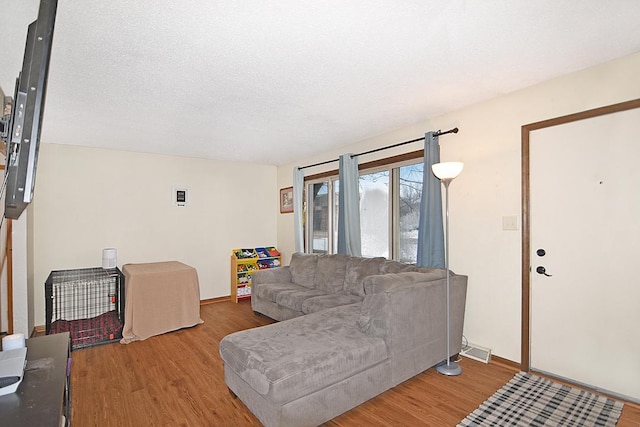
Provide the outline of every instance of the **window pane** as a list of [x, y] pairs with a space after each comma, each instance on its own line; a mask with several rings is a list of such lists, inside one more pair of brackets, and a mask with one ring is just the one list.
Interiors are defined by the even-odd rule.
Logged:
[[415, 263], [417, 258], [417, 244], [420, 204], [422, 192], [423, 172], [424, 163], [422, 163], [400, 167], [399, 213], [398, 223], [399, 231], [399, 261], [409, 263]]
[[310, 238], [311, 242], [311, 253], [329, 253], [329, 229], [328, 182], [322, 182], [313, 184], [309, 186], [311, 201], [310, 205], [311, 209], [310, 216], [311, 234]]
[[362, 256], [367, 257], [389, 257], [389, 175], [389, 171], [384, 171], [360, 176], [359, 180], [360, 194], [360, 211]]
[[[366, 173], [359, 177], [362, 255], [366, 257], [374, 257], [379, 256], [396, 259], [406, 263], [416, 263], [417, 243], [420, 203], [422, 187], [423, 163], [401, 166], [397, 164], [386, 170], [377, 169], [376, 173]], [[309, 252], [320, 253], [337, 253], [337, 237], [339, 193], [339, 181], [337, 176], [332, 176], [323, 181], [310, 182], [306, 187], [309, 197], [305, 200], [309, 208], [306, 219], [306, 247]]]

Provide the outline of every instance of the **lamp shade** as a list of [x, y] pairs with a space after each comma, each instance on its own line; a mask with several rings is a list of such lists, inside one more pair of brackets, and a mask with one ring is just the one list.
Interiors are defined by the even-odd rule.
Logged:
[[441, 180], [448, 179], [453, 179], [457, 177], [461, 173], [463, 169], [464, 163], [460, 162], [443, 162], [443, 163], [432, 164], [432, 170], [435, 176]]

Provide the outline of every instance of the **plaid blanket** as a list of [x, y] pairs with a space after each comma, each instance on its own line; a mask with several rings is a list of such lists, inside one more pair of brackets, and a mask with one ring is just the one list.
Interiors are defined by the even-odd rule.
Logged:
[[528, 373], [520, 372], [511, 380], [464, 419], [457, 427], [487, 426], [615, 426], [622, 411], [623, 404], [613, 400], [580, 390], [575, 389]]

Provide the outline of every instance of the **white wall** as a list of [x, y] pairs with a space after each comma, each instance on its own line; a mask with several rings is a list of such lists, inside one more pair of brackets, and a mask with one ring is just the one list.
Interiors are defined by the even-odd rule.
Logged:
[[[35, 325], [45, 325], [44, 298], [44, 283], [50, 271], [101, 266], [102, 248], [113, 247], [118, 251], [117, 264], [178, 260], [196, 268], [199, 276], [201, 300], [230, 295], [230, 256], [232, 248], [268, 245], [277, 245], [277, 224], [278, 198], [275, 167], [231, 163], [199, 159], [97, 149], [47, 143], [42, 143], [40, 152], [35, 194], [31, 212], [33, 223], [33, 296]], [[171, 196], [173, 186], [183, 186], [189, 189], [189, 207], [173, 207]]]
[[[4, 221], [0, 230], [0, 332], [8, 332], [9, 321], [8, 314], [8, 279], [7, 281], [8, 270], [7, 241], [7, 225]], [[4, 196], [0, 200], [0, 206], [4, 206]], [[4, 157], [0, 155], [0, 162], [4, 163]], [[4, 168], [2, 172], [4, 175]], [[2, 94], [0, 91], [0, 97]]]
[[30, 220], [30, 211], [25, 211], [18, 220], [12, 220], [12, 239], [13, 275], [12, 279], [13, 293], [13, 333], [23, 333], [26, 337], [30, 336], [33, 326], [33, 299], [28, 298], [32, 293], [27, 284], [29, 283], [29, 259], [28, 255], [30, 243], [28, 231], [28, 224]]
[[[356, 153], [416, 138], [431, 130], [459, 127], [458, 135], [447, 135], [440, 138], [442, 161], [463, 161], [466, 169], [450, 186], [450, 253], [452, 270], [469, 276], [469, 281], [464, 334], [470, 342], [492, 348], [495, 355], [520, 362], [521, 292], [521, 231], [502, 231], [502, 216], [518, 216], [520, 225], [521, 200], [520, 133], [521, 125], [640, 97], [640, 53], [542, 83], [535, 86], [443, 115], [391, 133], [354, 144], [313, 158], [300, 160], [296, 165], [304, 165], [331, 159], [348, 152]], [[278, 241], [287, 262], [293, 250], [292, 216], [279, 215]], [[422, 148], [420, 144], [411, 144], [398, 149], [388, 150], [361, 158], [360, 163]], [[291, 186], [293, 164], [278, 168], [278, 186]], [[307, 175], [337, 168], [337, 162], [326, 166], [308, 169]], [[571, 191], [559, 185], [558, 191]]]

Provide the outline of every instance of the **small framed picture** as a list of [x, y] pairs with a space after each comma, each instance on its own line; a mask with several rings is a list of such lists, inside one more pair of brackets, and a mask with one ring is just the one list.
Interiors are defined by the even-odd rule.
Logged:
[[293, 213], [293, 187], [288, 187], [280, 189], [280, 213]]

